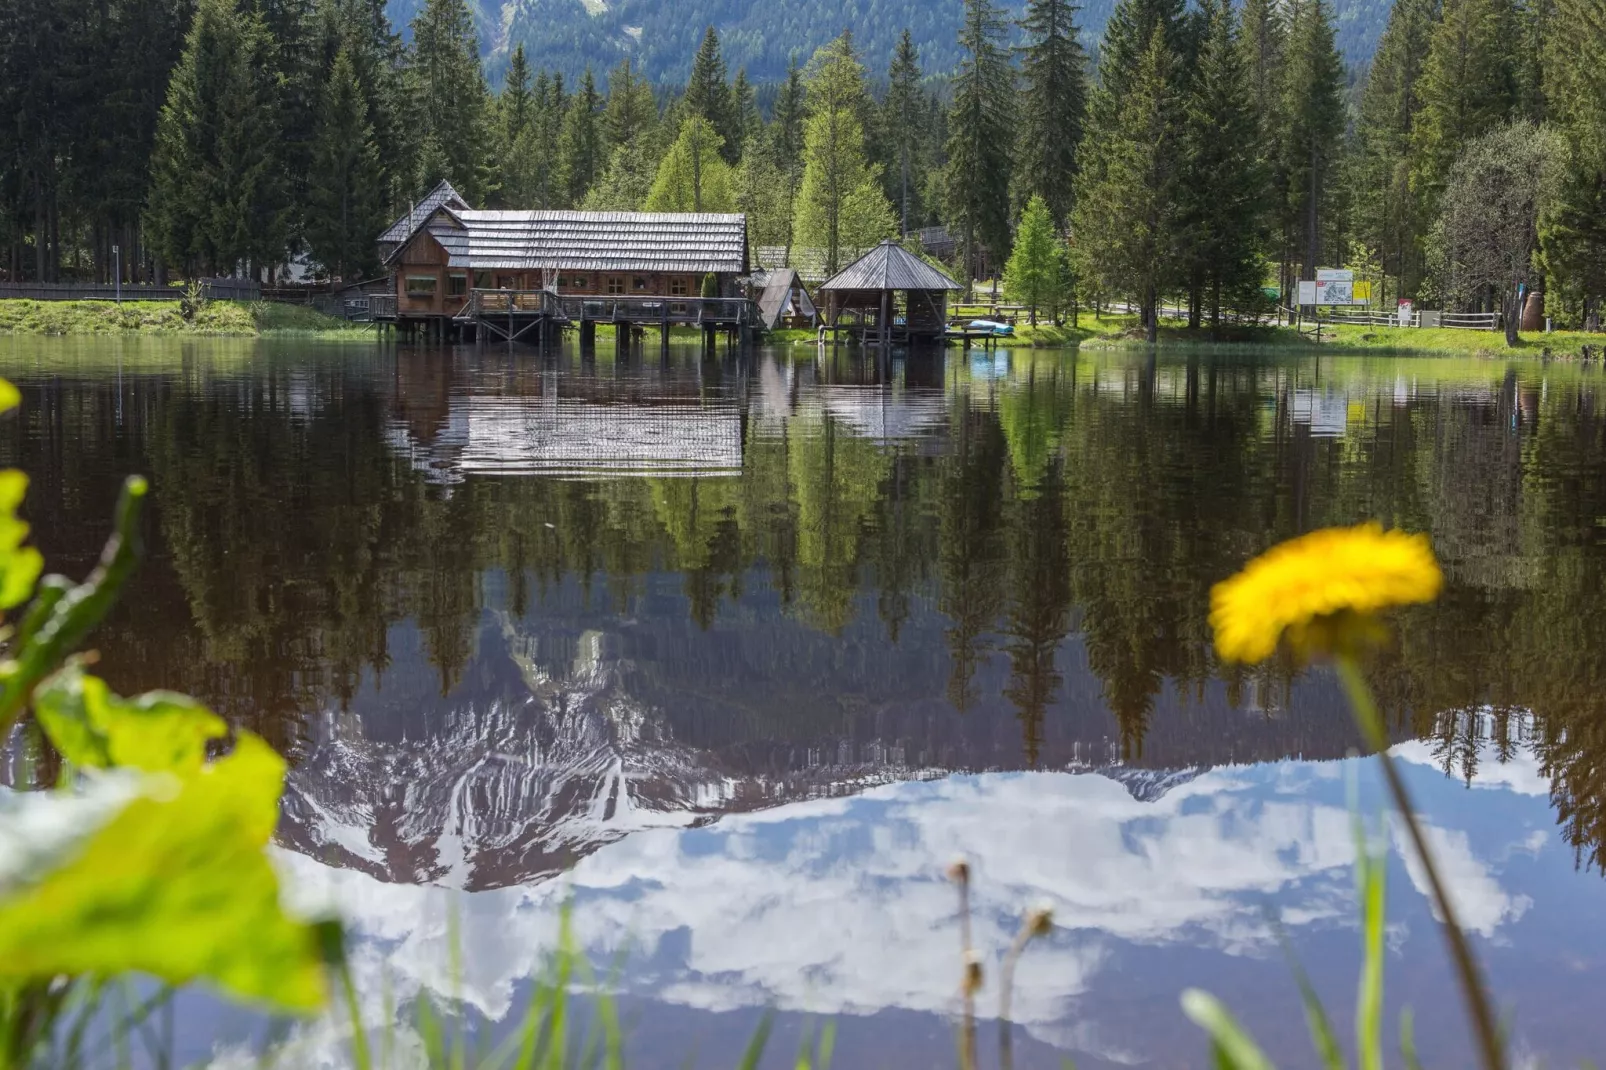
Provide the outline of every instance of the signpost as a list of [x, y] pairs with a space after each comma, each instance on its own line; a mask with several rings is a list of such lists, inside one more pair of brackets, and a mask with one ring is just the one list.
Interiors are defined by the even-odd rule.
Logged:
[[1315, 282], [1316, 294], [1313, 304], [1324, 305], [1350, 305], [1356, 303], [1354, 293], [1354, 271], [1346, 269], [1318, 268]]
[[1398, 301], [1398, 322], [1401, 327], [1409, 327], [1413, 324], [1414, 306], [1412, 300], [1403, 298]]

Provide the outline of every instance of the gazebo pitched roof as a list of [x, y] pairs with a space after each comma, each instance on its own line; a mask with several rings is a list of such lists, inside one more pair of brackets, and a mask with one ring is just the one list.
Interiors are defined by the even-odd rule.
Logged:
[[886, 240], [819, 287], [820, 292], [839, 291], [959, 291], [962, 286], [944, 273], [890, 240]]

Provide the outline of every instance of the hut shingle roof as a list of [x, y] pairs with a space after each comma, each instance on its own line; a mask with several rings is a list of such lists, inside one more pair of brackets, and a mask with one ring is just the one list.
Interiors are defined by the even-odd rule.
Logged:
[[820, 291], [958, 291], [963, 287], [944, 273], [889, 240], [882, 243], [819, 287]]
[[377, 239], [380, 244], [400, 244], [406, 242], [430, 217], [436, 210], [443, 207], [459, 210], [468, 208], [468, 204], [448, 181], [442, 180], [430, 193], [413, 206], [409, 214], [401, 217]]
[[447, 210], [429, 224], [429, 232], [447, 252], [450, 266], [474, 269], [608, 271], [745, 273], [747, 269], [746, 216], [735, 214], [621, 213], [615, 212]]

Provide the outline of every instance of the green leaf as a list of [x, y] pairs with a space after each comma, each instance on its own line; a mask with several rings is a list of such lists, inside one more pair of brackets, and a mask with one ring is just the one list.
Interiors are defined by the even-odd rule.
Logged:
[[21, 400], [20, 392], [15, 385], [4, 379], [0, 379], [0, 413], [4, 413], [18, 406]]
[[1187, 989], [1182, 993], [1181, 1002], [1184, 1013], [1211, 1037], [1215, 1063], [1219, 1070], [1272, 1070], [1272, 1064], [1219, 1000], [1200, 989]]
[[[0, 471], [0, 609], [10, 609], [22, 604], [31, 596], [43, 568], [42, 554], [35, 548], [22, 546], [30, 531], [29, 525], [15, 515], [23, 499], [28, 485], [27, 475], [17, 470]], [[5, 398], [0, 390], [0, 403]]]
[[205, 761], [207, 741], [225, 736], [228, 727], [222, 719], [188, 696], [159, 690], [126, 700], [115, 695], [104, 681], [83, 671], [73, 663], [45, 680], [33, 695], [36, 718], [64, 758], [80, 768], [132, 767], [149, 772], [171, 772], [185, 777], [200, 771]]
[[90, 778], [85, 795], [56, 793], [13, 800], [13, 807], [46, 812], [0, 824], [0, 981], [27, 981], [66, 975], [100, 976], [139, 971], [179, 986], [203, 979], [238, 997], [297, 1011], [315, 1011], [325, 1002], [327, 927], [290, 918], [280, 907], [278, 880], [264, 849], [276, 822], [285, 764], [262, 739], [245, 732], [230, 755], [183, 779], [170, 775], [115, 771]]

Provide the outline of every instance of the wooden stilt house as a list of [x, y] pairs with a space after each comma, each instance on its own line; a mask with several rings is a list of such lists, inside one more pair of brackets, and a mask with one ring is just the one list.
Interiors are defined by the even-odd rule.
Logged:
[[942, 339], [946, 331], [948, 293], [963, 289], [954, 279], [888, 239], [820, 286], [818, 291], [824, 303], [825, 329], [873, 343], [936, 341]]

